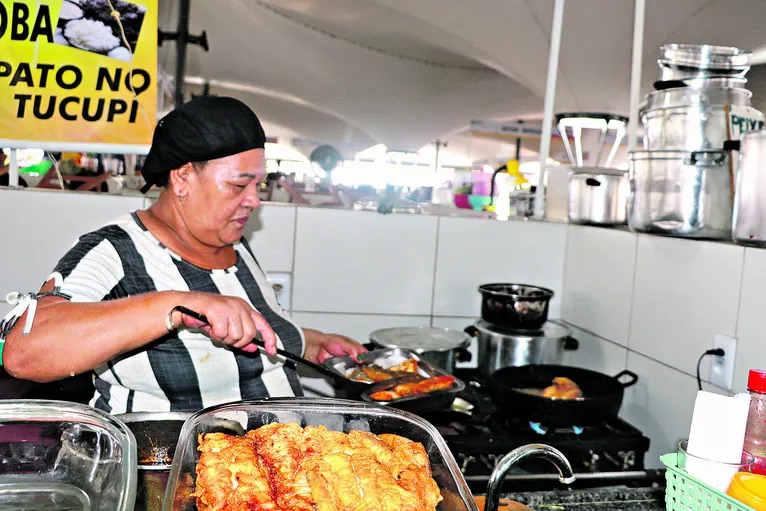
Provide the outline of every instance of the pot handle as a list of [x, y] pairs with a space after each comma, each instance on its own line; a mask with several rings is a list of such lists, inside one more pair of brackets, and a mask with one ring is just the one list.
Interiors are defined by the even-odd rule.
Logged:
[[[638, 379], [638, 375], [631, 371], [626, 369], [620, 372], [616, 375], [614, 377], [623, 388], [627, 388], [637, 383]], [[624, 376], [628, 376], [630, 379], [624, 382], [618, 380]]]
[[467, 348], [463, 347], [458, 347], [455, 351], [456, 360], [460, 362], [470, 362], [472, 359], [472, 354]]
[[689, 158], [686, 164], [695, 165], [702, 163], [712, 162], [716, 165], [723, 165], [727, 155], [726, 151], [720, 150], [701, 150], [697, 151], [693, 151], [689, 154]]
[[660, 91], [665, 90], [671, 88], [675, 88], [686, 87], [686, 83], [681, 80], [666, 80], [664, 81], [660, 80], [654, 82], [653, 86], [654, 86], [655, 90]]
[[464, 330], [465, 333], [472, 337], [478, 337], [479, 331], [478, 333], [478, 329], [474, 326], [473, 325], [466, 327]]
[[726, 151], [740, 151], [741, 144], [741, 140], [726, 140], [723, 144], [723, 150]]
[[585, 183], [589, 186], [593, 187], [597, 187], [601, 186], [601, 182], [594, 178], [586, 178]]
[[561, 340], [561, 346], [564, 350], [569, 351], [574, 351], [579, 349], [579, 341], [571, 336], [567, 336]]

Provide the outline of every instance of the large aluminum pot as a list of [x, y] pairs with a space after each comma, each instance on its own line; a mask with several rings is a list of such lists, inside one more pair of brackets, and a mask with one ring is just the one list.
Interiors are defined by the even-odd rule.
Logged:
[[750, 106], [752, 94], [748, 89], [713, 85], [715, 86], [691, 87], [674, 87], [652, 92], [646, 95], [642, 110], [648, 110], [677, 107], [701, 105], [727, 105]]
[[743, 136], [740, 143], [740, 158], [733, 221], [733, 240], [739, 243], [754, 246], [766, 246], [766, 174], [764, 166], [766, 159], [766, 129], [749, 133]]
[[570, 222], [582, 224], [603, 225], [619, 225], [627, 223], [627, 204], [630, 190], [630, 186], [627, 172], [614, 169], [582, 167], [584, 168], [574, 168], [570, 171], [569, 190], [569, 202], [568, 217]]
[[496, 371], [504, 367], [512, 367], [543, 364], [561, 364], [564, 350], [576, 350], [579, 346], [579, 342], [570, 337], [570, 330], [563, 325], [549, 321], [541, 329], [528, 331], [508, 329], [491, 324], [483, 320], [479, 320], [465, 330], [478, 339], [478, 368], [483, 374], [490, 376]]
[[750, 107], [751, 92], [743, 88], [725, 88], [721, 87], [701, 88], [680, 87], [658, 91], [648, 94], [640, 114], [644, 130], [644, 149], [649, 151], [658, 150], [672, 150], [691, 151], [722, 148], [725, 141], [732, 138], [731, 116], [751, 118], [756, 122], [763, 120], [763, 115], [757, 110]]
[[730, 239], [732, 211], [731, 179], [727, 151], [647, 151], [631, 152], [630, 159], [631, 193], [628, 216], [629, 226], [633, 231], [683, 237], [713, 239]]

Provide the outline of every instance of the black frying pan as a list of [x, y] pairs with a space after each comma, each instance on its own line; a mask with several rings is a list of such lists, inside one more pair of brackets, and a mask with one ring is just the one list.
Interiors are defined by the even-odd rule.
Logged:
[[[574, 367], [554, 365], [528, 365], [517, 367], [508, 367], [497, 370], [491, 377], [493, 390], [505, 413], [549, 426], [579, 426], [601, 422], [616, 417], [622, 403], [625, 388], [632, 386], [638, 381], [638, 375], [625, 369], [613, 377], [598, 372]], [[582, 400], [552, 399], [526, 392], [520, 389], [533, 389], [542, 390], [551, 385], [555, 377], [567, 377], [576, 383], [581, 389], [583, 396]], [[625, 382], [620, 380], [624, 377], [629, 377]]]

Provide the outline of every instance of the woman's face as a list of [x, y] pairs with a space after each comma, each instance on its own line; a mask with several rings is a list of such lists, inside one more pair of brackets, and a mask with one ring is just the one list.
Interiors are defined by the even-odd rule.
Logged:
[[203, 165], [196, 165], [196, 171], [188, 174], [186, 199], [180, 203], [183, 211], [187, 229], [200, 241], [211, 246], [224, 246], [233, 244], [240, 239], [250, 215], [260, 204], [257, 188], [266, 175], [264, 149], [253, 149], [244, 152], [210, 161]]

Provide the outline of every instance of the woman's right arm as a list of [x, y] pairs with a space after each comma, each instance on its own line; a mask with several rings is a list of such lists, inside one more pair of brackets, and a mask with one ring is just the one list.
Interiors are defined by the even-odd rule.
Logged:
[[[139, 348], [167, 334], [166, 316], [175, 307], [181, 305], [206, 316], [211, 325], [204, 325], [178, 312], [173, 313], [172, 319], [175, 327], [184, 324], [189, 327], [200, 328], [211, 338], [236, 348], [252, 352], [257, 350], [257, 346], [251, 342], [257, 332], [261, 333], [269, 354], [275, 354], [276, 336], [263, 318], [245, 301], [234, 297], [192, 292], [161, 291], [148, 293], [122, 299], [90, 303], [76, 303], [53, 296], [43, 297], [39, 301], [33, 325], [28, 335], [21, 333], [26, 316], [21, 317], [7, 337], [3, 354], [3, 366], [14, 377], [42, 382], [47, 382], [86, 372], [102, 365], [116, 356]], [[52, 290], [52, 283], [43, 287], [43, 292]]]

